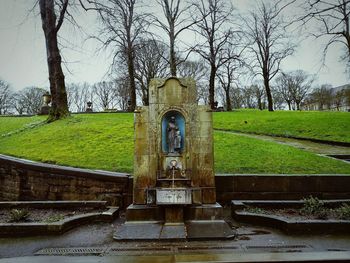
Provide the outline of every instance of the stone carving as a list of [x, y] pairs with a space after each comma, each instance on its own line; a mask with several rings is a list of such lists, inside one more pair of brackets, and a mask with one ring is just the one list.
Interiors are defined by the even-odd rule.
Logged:
[[169, 121], [168, 125], [167, 126], [167, 137], [168, 149], [168, 153], [179, 153], [179, 152], [181, 148], [181, 134], [179, 129], [176, 123], [175, 117], [173, 116], [172, 116]]

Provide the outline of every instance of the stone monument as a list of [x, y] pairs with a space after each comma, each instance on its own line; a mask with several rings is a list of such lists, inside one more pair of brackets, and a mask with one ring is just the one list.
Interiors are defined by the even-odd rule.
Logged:
[[233, 232], [223, 219], [223, 209], [216, 201], [216, 194], [214, 172], [212, 113], [208, 106], [199, 106], [196, 101], [197, 97], [196, 83], [193, 79], [180, 79], [173, 77], [166, 79], [152, 79], [149, 88], [149, 106], [138, 107], [135, 111], [134, 125], [135, 131], [134, 171], [133, 184], [133, 203], [126, 210], [126, 223], [117, 229], [114, 238], [119, 240], [166, 239], [227, 238], [233, 236]]

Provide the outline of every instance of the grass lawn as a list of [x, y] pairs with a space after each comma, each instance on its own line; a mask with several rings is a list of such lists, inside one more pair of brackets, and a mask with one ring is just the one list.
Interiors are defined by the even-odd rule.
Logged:
[[350, 174], [350, 164], [321, 156], [289, 146], [233, 134], [218, 131], [214, 132], [215, 152], [215, 171], [225, 173], [260, 173], [295, 174], [299, 173], [314, 174], [329, 174], [334, 173], [343, 174]]
[[0, 117], [0, 136], [5, 136], [10, 133], [17, 132], [21, 131], [20, 130], [29, 128], [33, 125], [35, 125], [46, 119], [46, 117], [44, 116], [34, 116], [30, 117]]
[[0, 139], [0, 152], [2, 153], [21, 157], [43, 162], [52, 163], [77, 167], [82, 167], [105, 170], [128, 172], [132, 171], [133, 161], [133, 114], [78, 114], [66, 119], [30, 129], [22, 133]]
[[254, 110], [239, 110], [231, 112], [222, 112], [214, 113], [214, 129], [218, 129], [252, 133], [290, 137], [309, 138], [323, 140], [342, 142], [350, 142], [350, 113], [346, 112], [327, 112], [305, 111], [277, 111], [273, 112]]
[[[0, 137], [0, 153], [26, 158], [38, 161], [78, 167], [125, 172], [132, 172], [133, 166], [133, 114], [126, 113], [112, 114], [78, 114], [64, 120], [39, 126], [30, 126], [21, 132], [14, 133], [10, 136]], [[343, 173], [350, 174], [350, 165], [343, 162], [323, 157], [288, 146], [246, 137], [216, 131], [214, 135], [215, 147], [215, 168], [217, 173]], [[14, 127], [15, 130], [21, 129], [21, 125]], [[2, 127], [2, 121], [0, 117], [0, 127]], [[21, 118], [12, 118], [19, 121]]]

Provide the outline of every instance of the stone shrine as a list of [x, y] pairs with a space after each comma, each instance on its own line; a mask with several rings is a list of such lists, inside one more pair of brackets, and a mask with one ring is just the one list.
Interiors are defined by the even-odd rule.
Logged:
[[134, 125], [135, 131], [135, 141], [133, 191], [133, 203], [126, 210], [126, 223], [117, 229], [114, 238], [120, 240], [170, 239], [223, 238], [233, 237], [233, 232], [223, 219], [223, 208], [216, 201], [213, 147], [212, 112], [208, 106], [198, 106], [197, 101], [197, 91], [195, 81], [189, 78], [181, 79], [171, 77], [167, 79], [153, 79], [150, 84], [149, 91], [149, 106], [138, 107], [135, 111]]

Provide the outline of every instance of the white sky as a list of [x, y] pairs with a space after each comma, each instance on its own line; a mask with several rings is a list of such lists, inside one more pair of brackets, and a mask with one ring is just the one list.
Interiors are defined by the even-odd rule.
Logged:
[[[45, 43], [38, 9], [26, 19], [29, 10], [33, 4], [35, 0], [0, 0], [0, 78], [10, 83], [15, 90], [18, 90], [28, 86], [48, 87], [48, 82]], [[64, 68], [67, 83], [74, 82], [85, 82], [94, 83], [104, 79], [111, 60], [110, 55], [104, 52], [96, 53], [96, 44], [93, 40], [83, 41], [84, 35], [74, 30], [70, 27], [66, 27], [65, 23], [60, 32], [62, 36], [69, 39], [75, 46], [76, 51], [68, 49], [63, 49], [61, 53], [65, 59], [69, 62], [70, 73]], [[312, 74], [316, 74], [318, 78], [316, 84], [328, 83], [334, 86], [338, 86], [346, 84], [350, 82], [345, 73], [345, 66], [339, 60], [342, 49], [340, 46], [334, 46], [330, 48], [326, 62], [326, 67], [320, 68], [320, 64], [324, 42], [320, 40], [308, 39], [302, 42], [294, 56], [285, 60], [283, 64], [283, 70], [289, 71], [290, 70], [302, 69]], [[93, 14], [81, 12], [78, 20], [85, 30], [92, 33], [96, 28], [96, 22]], [[246, 10], [248, 6], [254, 5], [256, 0], [233, 0], [236, 7], [241, 10]]]

